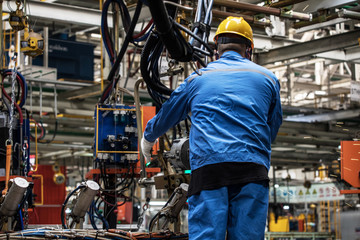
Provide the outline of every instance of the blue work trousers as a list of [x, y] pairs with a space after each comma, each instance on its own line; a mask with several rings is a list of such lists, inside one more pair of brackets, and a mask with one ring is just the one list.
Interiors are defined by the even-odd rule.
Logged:
[[264, 235], [268, 208], [269, 188], [267, 181], [257, 182], [239, 185], [232, 185], [213, 190], [203, 190], [198, 194], [190, 196], [188, 200], [189, 204], [188, 222], [189, 226], [189, 240], [224, 240], [227, 232], [227, 240], [264, 240]]

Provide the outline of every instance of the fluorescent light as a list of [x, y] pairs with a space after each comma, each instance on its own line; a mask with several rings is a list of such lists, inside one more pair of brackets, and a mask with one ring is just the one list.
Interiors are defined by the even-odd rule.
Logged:
[[91, 33], [91, 37], [100, 39], [101, 37], [101, 35], [97, 33]]
[[315, 91], [315, 95], [326, 95], [326, 92], [321, 90], [322, 91]]
[[166, 203], [166, 201], [151, 201], [150, 200], [149, 205], [154, 206], [164, 206]]

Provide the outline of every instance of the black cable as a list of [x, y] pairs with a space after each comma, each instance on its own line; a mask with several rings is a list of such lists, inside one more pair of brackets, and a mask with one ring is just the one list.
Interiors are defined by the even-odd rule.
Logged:
[[83, 188], [87, 187], [84, 185], [80, 185], [72, 191], [66, 198], [63, 204], [62, 203], [61, 214], [61, 218], [62, 226], [64, 229], [68, 229], [67, 228], [65, 224], [64, 214], [65, 208], [67, 204], [67, 203], [72, 195], [77, 191], [82, 188]]
[[192, 36], [192, 37], [198, 41], [203, 45], [204, 45], [204, 46], [209, 52], [209, 56], [212, 56], [213, 54], [213, 49], [204, 41], [196, 35], [191, 31], [175, 21], [174, 19], [171, 19], [176, 26], [181, 30]]
[[[107, 78], [107, 80], [111, 81], [108, 86], [110, 85], [115, 86], [116, 86], [117, 82], [116, 80], [115, 83], [113, 79], [118, 69], [129, 44], [132, 40], [132, 38], [135, 27], [140, 15], [142, 7], [142, 1], [138, 1], [136, 7], [130, 26], [130, 27], [125, 37], [125, 41], [123, 43], [122, 47], [114, 64]], [[105, 99], [108, 97], [103, 95], [107, 94], [106, 95], [111, 93], [111, 89], [109, 92], [104, 91], [100, 100], [100, 103], [104, 103]]]
[[206, 65], [204, 61], [203, 61], [201, 57], [198, 53], [194, 52], [193, 58], [195, 58], [193, 59], [197, 61], [204, 67], [206, 67]]
[[[58, 128], [58, 121], [55, 115], [55, 127], [53, 135], [51, 139], [52, 140], [48, 140], [44, 142], [46, 143], [50, 143], [53, 142], [57, 134]], [[45, 134], [44, 132], [44, 137], [41, 139], [45, 138]], [[42, 121], [41, 124], [43, 127]], [[45, 133], [45, 130], [44, 131]]]
[[[150, 67], [151, 69], [153, 64], [157, 64], [158, 59], [162, 51], [163, 45], [163, 44], [160, 40], [157, 34], [154, 33], [150, 35], [150, 36], [147, 40], [143, 49], [141, 56], [140, 66], [141, 74], [148, 87], [162, 94], [168, 95], [172, 95], [171, 94], [173, 90], [169, 89], [158, 80], [156, 82], [154, 76], [150, 76]], [[149, 56], [152, 56], [152, 58], [156, 57], [153, 61], [149, 61]], [[158, 51], [155, 57], [155, 50], [159, 51], [161, 47], [161, 51], [159, 55]]]

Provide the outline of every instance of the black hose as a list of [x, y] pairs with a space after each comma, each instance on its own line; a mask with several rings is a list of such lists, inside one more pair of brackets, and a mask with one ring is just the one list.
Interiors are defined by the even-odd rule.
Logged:
[[[138, 1], [136, 7], [133, 18], [131, 22], [130, 27], [126, 35], [124, 42], [115, 62], [107, 78], [110, 82], [107, 88], [110, 86], [115, 86], [118, 80], [118, 78], [114, 85], [114, 79], [113, 79], [119, 67], [124, 55], [126, 52], [129, 43], [133, 40], [132, 38], [135, 27], [140, 15], [142, 7], [142, 1]], [[101, 104], [105, 101], [104, 97], [107, 97], [103, 95], [106, 94], [110, 94], [110, 92], [108, 93], [104, 91], [100, 101]]]
[[67, 203], [72, 195], [77, 191], [82, 188], [83, 188], [87, 187], [84, 185], [80, 185], [72, 191], [67, 197], [62, 205], [61, 212], [61, 218], [62, 226], [64, 229], [68, 229], [67, 228], [65, 224], [64, 215], [65, 208]]
[[[141, 54], [140, 68], [141, 74], [142, 75], [144, 80], [148, 86], [149, 87], [153, 90], [165, 95], [171, 95], [171, 94], [173, 90], [172, 90], [168, 88], [159, 81], [157, 81], [158, 83], [157, 85], [153, 79], [155, 78], [150, 76], [150, 73], [149, 64], [151, 69], [152, 68], [152, 64], [155, 64], [151, 61], [149, 61], [149, 57], [154, 50], [155, 49], [156, 49], [163, 44], [159, 41], [159, 37], [155, 34], [153, 32], [147, 40]], [[157, 57], [156, 59], [153, 55], [153, 59], [154, 57], [156, 62], [159, 58]]]
[[155, 24], [157, 32], [158, 32], [160, 37], [167, 49], [173, 59], [180, 61], [187, 62], [192, 60], [192, 55], [193, 51], [190, 45], [186, 41], [183, 37], [178, 29], [174, 27], [173, 22], [169, 20], [168, 12], [164, 4], [163, 0], [150, 0], [149, 3], [149, 8]]
[[209, 52], [209, 56], [212, 56], [213, 54], [213, 49], [205, 42], [192, 32], [191, 31], [180, 24], [173, 20], [172, 20], [175, 25], [183, 31], [190, 35], [199, 42], [206, 47]]

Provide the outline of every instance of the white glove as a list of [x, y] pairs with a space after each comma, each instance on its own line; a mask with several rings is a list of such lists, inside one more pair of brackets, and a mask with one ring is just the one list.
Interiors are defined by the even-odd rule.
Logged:
[[145, 158], [145, 162], [150, 162], [151, 160], [151, 154], [152, 148], [156, 141], [152, 142], [147, 141], [143, 135], [141, 142], [141, 148], [142, 154], [143, 154]]

